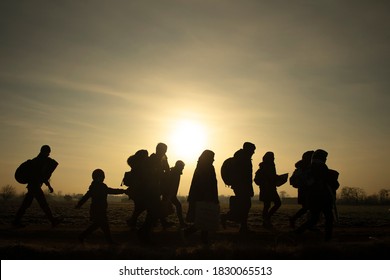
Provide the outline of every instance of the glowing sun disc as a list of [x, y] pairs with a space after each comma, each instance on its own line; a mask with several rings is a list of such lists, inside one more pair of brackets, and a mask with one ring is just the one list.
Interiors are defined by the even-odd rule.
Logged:
[[171, 144], [169, 149], [179, 157], [184, 160], [192, 159], [190, 160], [196, 159], [200, 156], [201, 152], [205, 149], [206, 137], [206, 133], [204, 127], [200, 124], [196, 122], [189, 120], [182, 120], [175, 125], [173, 131], [171, 135]]

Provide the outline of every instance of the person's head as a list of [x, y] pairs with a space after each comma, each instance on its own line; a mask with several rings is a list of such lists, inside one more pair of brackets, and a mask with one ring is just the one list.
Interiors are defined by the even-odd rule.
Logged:
[[243, 145], [243, 150], [244, 150], [246, 154], [251, 155], [253, 155], [255, 151], [256, 147], [253, 143], [249, 142], [245, 142]]
[[49, 145], [43, 145], [40, 150], [40, 155], [47, 157], [50, 155], [51, 149]]
[[158, 143], [156, 147], [156, 154], [159, 155], [165, 155], [167, 151], [167, 147], [168, 148], [166, 144], [164, 143]]
[[319, 149], [315, 151], [314, 152], [312, 156], [312, 161], [319, 161], [324, 163], [326, 162], [328, 153], [325, 150]]
[[213, 151], [209, 150], [204, 150], [200, 156], [198, 160], [198, 164], [209, 164], [211, 165], [214, 161], [214, 157], [215, 153]]
[[98, 182], [103, 182], [105, 178], [105, 174], [103, 170], [101, 169], [95, 169], [92, 173], [92, 177], [93, 181]]
[[179, 160], [177, 162], [176, 160], [175, 167], [176, 168], [182, 170], [184, 169], [185, 163], [183, 161]]
[[132, 168], [133, 168], [139, 164], [145, 161], [148, 157], [148, 151], [146, 150], [138, 150], [134, 155], [130, 156], [127, 160], [127, 164]]
[[268, 152], [266, 152], [263, 157], [262, 160], [263, 158], [263, 162], [274, 162], [274, 153], [270, 151]]
[[310, 164], [314, 151], [312, 150], [308, 151], [306, 151], [302, 156], [302, 160], [305, 162], [309, 162]]
[[179, 171], [182, 172], [184, 168], [185, 165], [183, 161], [179, 160], [177, 161], [176, 162], [174, 168]]

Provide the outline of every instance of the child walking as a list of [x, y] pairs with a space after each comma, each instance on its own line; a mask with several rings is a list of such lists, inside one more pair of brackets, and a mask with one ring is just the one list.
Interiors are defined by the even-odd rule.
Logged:
[[113, 243], [110, 231], [107, 215], [107, 194], [121, 194], [125, 193], [125, 189], [118, 189], [110, 188], [105, 184], [103, 182], [105, 178], [104, 170], [99, 169], [93, 170], [92, 177], [93, 180], [87, 192], [80, 200], [75, 207], [78, 209], [91, 197], [90, 214], [90, 219], [92, 223], [87, 229], [80, 234], [79, 239], [82, 243], [86, 237], [99, 228], [101, 228], [104, 233], [107, 242], [112, 244]]

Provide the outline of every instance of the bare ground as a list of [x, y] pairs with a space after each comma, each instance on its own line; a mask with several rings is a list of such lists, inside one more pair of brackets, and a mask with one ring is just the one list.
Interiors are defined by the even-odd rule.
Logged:
[[340, 208], [340, 221], [335, 225], [333, 241], [323, 242], [323, 229], [320, 223], [317, 231], [308, 231], [301, 235], [294, 235], [288, 225], [288, 216], [298, 209], [297, 206], [284, 205], [276, 215], [273, 230], [264, 229], [261, 225], [260, 213], [261, 207], [256, 204], [252, 209], [249, 221], [253, 231], [248, 234], [239, 234], [237, 225], [229, 222], [227, 229], [221, 229], [212, 235], [210, 244], [206, 246], [201, 243], [199, 234], [195, 234], [189, 238], [183, 239], [178, 229], [174, 226], [165, 231], [158, 225], [154, 231], [152, 244], [144, 244], [139, 241], [135, 231], [130, 230], [123, 221], [132, 209], [130, 203], [115, 203], [110, 207], [111, 229], [115, 245], [105, 244], [103, 234], [98, 230], [82, 244], [78, 242], [77, 236], [88, 226], [88, 206], [79, 211], [73, 209], [69, 203], [58, 203], [52, 201], [51, 205], [57, 205], [54, 209], [64, 215], [64, 223], [53, 229], [35, 204], [24, 217], [27, 224], [26, 228], [16, 229], [10, 225], [17, 206], [14, 205], [0, 208], [0, 259], [186, 259], [287, 259], [310, 260], [339, 259], [390, 259], [390, 221], [389, 212], [386, 207], [370, 207], [360, 206]]

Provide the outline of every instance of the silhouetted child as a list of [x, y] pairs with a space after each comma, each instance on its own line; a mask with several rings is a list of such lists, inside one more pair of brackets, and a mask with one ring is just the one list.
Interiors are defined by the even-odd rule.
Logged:
[[104, 170], [99, 169], [93, 170], [92, 176], [93, 180], [87, 192], [80, 200], [75, 207], [78, 209], [91, 197], [90, 214], [90, 219], [92, 223], [85, 231], [80, 234], [79, 239], [82, 243], [85, 238], [98, 228], [101, 228], [104, 233], [106, 239], [108, 243], [113, 243], [110, 231], [107, 215], [107, 194], [121, 194], [125, 193], [125, 189], [118, 189], [110, 188], [105, 184], [103, 182], [105, 178]]

